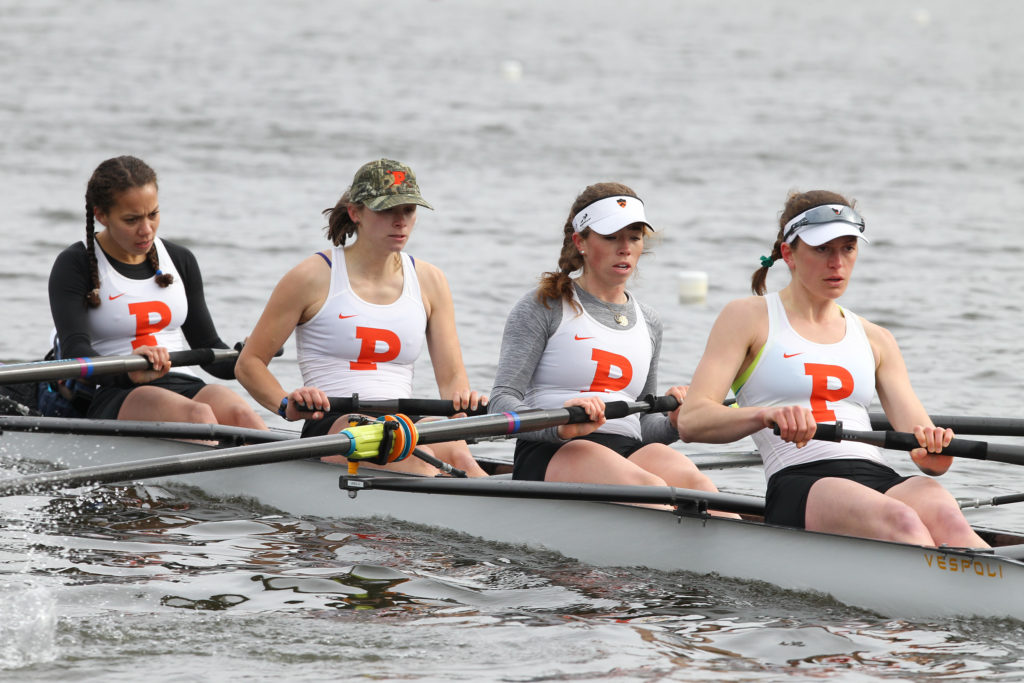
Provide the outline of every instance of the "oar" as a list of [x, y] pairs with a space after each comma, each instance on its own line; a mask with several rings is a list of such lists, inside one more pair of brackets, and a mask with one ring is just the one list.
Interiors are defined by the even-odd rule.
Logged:
[[401, 398], [397, 399], [360, 399], [357, 393], [349, 397], [330, 397], [330, 411], [334, 413], [360, 413], [370, 415], [383, 415], [401, 413], [408, 415], [437, 416], [449, 416], [459, 413], [464, 413], [469, 416], [484, 415], [489, 414], [486, 405], [482, 405], [475, 409], [456, 409], [451, 400], [433, 399]]
[[445, 479], [398, 477], [366, 477], [342, 475], [338, 486], [354, 495], [361, 491], [378, 490], [499, 497], [658, 504], [677, 506], [697, 512], [705, 512], [709, 509], [759, 515], [764, 513], [763, 499], [749, 496], [666, 487], [631, 485], [613, 485], [490, 479]]
[[[204, 452], [173, 455], [112, 465], [93, 466], [70, 470], [41, 473], [0, 481], [0, 495], [11, 495], [36, 491], [43, 488], [68, 487], [168, 476], [342, 454], [352, 451], [359, 457], [369, 460], [369, 456], [359, 454], [373, 451], [381, 440], [382, 423], [347, 429], [337, 434], [269, 444], [259, 444]], [[506, 413], [417, 424], [419, 443], [434, 443], [490, 436], [505, 436], [567, 424], [588, 422], [589, 418], [583, 408], [575, 406], [567, 408]], [[665, 396], [636, 402], [611, 402], [606, 405], [606, 417], [612, 419], [639, 412], [660, 412], [673, 410], [678, 404], [674, 397]]]
[[1007, 494], [984, 499], [957, 498], [957, 501], [961, 508], [971, 508], [989, 506], [995, 506], [1020, 502], [1024, 501], [1024, 493], [1017, 493], [1013, 494]]
[[[949, 428], [960, 434], [1000, 436], [1024, 436], [1024, 419], [997, 417], [982, 417], [947, 415], [931, 415], [932, 422], [937, 426]], [[892, 427], [884, 413], [873, 412], [869, 414], [872, 428], [878, 430], [891, 430]]]
[[[142, 356], [131, 354], [127, 355], [32, 362], [0, 365], [0, 384], [13, 384], [37, 381], [51, 381], [123, 373], [151, 368], [149, 360]], [[231, 349], [191, 349], [169, 353], [172, 367], [202, 365], [237, 357], [239, 351]]]
[[[909, 451], [920, 447], [916, 437], [910, 433], [891, 431], [859, 431], [843, 429], [841, 422], [836, 424], [818, 424], [814, 438], [832, 441], [856, 441], [888, 449]], [[1001, 444], [955, 438], [942, 451], [943, 455], [1016, 464], [1024, 464], [1024, 446]]]
[[228, 442], [233, 444], [274, 442], [298, 438], [298, 433], [291, 432], [252, 429], [225, 425], [170, 422], [160, 422], [28, 416], [0, 416], [0, 432], [7, 431], [114, 436], [128, 436], [179, 439], [193, 439], [209, 441]]

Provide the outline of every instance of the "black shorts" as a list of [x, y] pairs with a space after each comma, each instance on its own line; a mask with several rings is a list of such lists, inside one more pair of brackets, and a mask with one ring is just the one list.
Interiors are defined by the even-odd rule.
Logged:
[[163, 388], [191, 399], [206, 386], [205, 382], [197, 377], [178, 373], [170, 373], [147, 384], [142, 384], [129, 387], [107, 386], [98, 386], [86, 413], [86, 417], [96, 419], [116, 419], [123, 403], [131, 391], [143, 386], [154, 386]]
[[769, 480], [767, 485], [765, 507], [765, 521], [774, 524], [801, 528], [805, 528], [805, 513], [809, 492], [814, 483], [823, 478], [836, 477], [850, 480], [883, 493], [912, 477], [900, 475], [888, 466], [873, 461], [861, 459], [833, 459], [792, 466], [775, 473]]
[[[513, 479], [544, 481], [547, 467], [555, 454], [566, 443], [559, 443], [519, 439], [516, 443], [514, 455]], [[627, 458], [646, 444], [638, 439], [615, 434], [592, 433], [576, 439], [594, 442], [604, 446]]]

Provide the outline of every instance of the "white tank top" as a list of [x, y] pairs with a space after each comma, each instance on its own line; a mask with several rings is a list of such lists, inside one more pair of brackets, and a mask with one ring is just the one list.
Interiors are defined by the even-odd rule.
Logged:
[[[155, 241], [161, 271], [174, 276], [173, 284], [161, 288], [156, 282], [155, 276], [144, 280], [131, 279], [116, 271], [98, 244], [95, 249], [100, 285], [99, 289], [100, 307], [88, 309], [89, 334], [92, 346], [99, 355], [127, 355], [140, 346], [162, 346], [173, 352], [188, 349], [181, 327], [188, 315], [187, 297], [182, 279], [160, 238]], [[172, 372], [197, 376], [189, 367], [175, 367]]]
[[[562, 319], [555, 333], [550, 337], [532, 378], [525, 400], [528, 405], [543, 409], [561, 408], [567, 400], [582, 396], [600, 396], [605, 402], [618, 400], [635, 401], [646, 383], [653, 352], [647, 324], [634, 298], [630, 297], [636, 322], [632, 329], [611, 329], [593, 318], [585, 311], [577, 313], [566, 299], [562, 299]], [[601, 433], [616, 434], [641, 439], [639, 415], [632, 415], [624, 418], [609, 420], [596, 431]], [[579, 303], [574, 292], [574, 300]]]
[[343, 247], [335, 246], [331, 252], [331, 281], [328, 296], [319, 312], [296, 330], [297, 355], [304, 385], [317, 387], [332, 396], [358, 395], [369, 400], [411, 397], [415, 363], [423, 347], [427, 320], [419, 283], [411, 256], [400, 253], [403, 276], [403, 291], [395, 302], [383, 305], [366, 302], [353, 292], [348, 279]]
[[[842, 340], [832, 344], [819, 344], [803, 338], [789, 324], [785, 309], [777, 292], [765, 296], [768, 313], [769, 328], [767, 340], [751, 367], [733, 385], [740, 406], [768, 406], [803, 405], [812, 409], [816, 422], [825, 423], [843, 422], [844, 427], [855, 430], [871, 430], [867, 408], [875, 395], [875, 360], [859, 316], [844, 308], [846, 331]], [[763, 459], [766, 478], [786, 467], [827, 459], [858, 458], [884, 463], [878, 448], [857, 442], [834, 442], [813, 440], [800, 449], [780, 438], [766, 427], [751, 436]]]

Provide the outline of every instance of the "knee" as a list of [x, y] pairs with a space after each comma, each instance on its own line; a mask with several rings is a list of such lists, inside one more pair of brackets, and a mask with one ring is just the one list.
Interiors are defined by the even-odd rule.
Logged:
[[969, 524], [955, 500], [937, 502], [927, 510], [927, 514], [933, 525], [937, 530], [941, 530], [947, 534], [953, 532], [971, 532], [972, 530]]
[[666, 480], [659, 476], [640, 467], [631, 468], [621, 483], [628, 485], [660, 486], [664, 487], [669, 485]]
[[237, 404], [230, 407], [223, 421], [226, 424], [249, 428], [260, 429], [266, 429], [266, 425], [251, 407], [245, 404]]
[[907, 504], [892, 499], [881, 512], [887, 526], [892, 532], [897, 540], [905, 538], [917, 538], [923, 534], [930, 535], [924, 523], [916, 511]]
[[207, 404], [196, 401], [190, 401], [186, 411], [186, 421], [194, 423], [216, 424], [217, 420], [212, 408]]

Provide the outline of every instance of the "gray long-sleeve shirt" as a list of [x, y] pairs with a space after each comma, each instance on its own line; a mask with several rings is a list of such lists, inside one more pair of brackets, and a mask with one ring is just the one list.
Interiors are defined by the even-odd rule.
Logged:
[[[549, 301], [549, 308], [540, 302], [535, 291], [530, 291], [515, 304], [506, 321], [494, 385], [489, 398], [488, 408], [490, 413], [519, 412], [532, 408], [524, 400], [549, 338], [554, 334], [562, 320], [562, 306], [559, 300]], [[611, 304], [601, 301], [576, 285], [575, 290], [586, 312], [603, 325], [615, 330], [630, 329], [637, 323], [632, 317], [626, 329], [615, 323], [615, 316], [633, 312], [632, 296], [626, 304]], [[647, 324], [651, 340], [651, 362], [641, 396], [657, 393], [657, 375], [663, 326], [654, 310], [641, 302], [637, 302]], [[645, 442], [671, 443], [679, 439], [677, 430], [665, 414], [646, 414], [641, 416], [641, 435]], [[557, 427], [544, 430], [520, 433], [520, 439], [562, 442], [557, 433]]]

